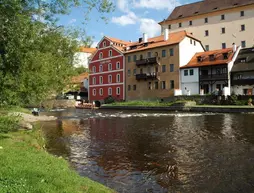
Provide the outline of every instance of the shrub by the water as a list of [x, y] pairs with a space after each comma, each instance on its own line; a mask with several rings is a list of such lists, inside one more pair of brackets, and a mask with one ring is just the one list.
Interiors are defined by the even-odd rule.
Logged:
[[12, 131], [16, 131], [18, 128], [18, 126], [19, 118], [14, 116], [10, 116], [4, 115], [6, 116], [0, 116], [0, 133], [7, 133]]

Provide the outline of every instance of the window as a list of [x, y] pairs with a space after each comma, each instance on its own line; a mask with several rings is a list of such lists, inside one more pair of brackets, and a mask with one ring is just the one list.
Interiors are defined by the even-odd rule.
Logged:
[[225, 20], [225, 15], [221, 15], [221, 20]]
[[209, 45], [205, 45], [206, 52], [207, 51], [209, 51]]
[[131, 85], [128, 85], [128, 91], [132, 90], [131, 89]]
[[162, 65], [162, 72], [166, 72], [166, 65]]
[[151, 54], [152, 56], [151, 52], [148, 52], [147, 55], [148, 58], [151, 58]]
[[205, 36], [209, 36], [209, 31], [207, 30], [205, 30]]
[[222, 43], [222, 49], [225, 49], [226, 47], [226, 43]]
[[245, 12], [243, 11], [242, 12], [241, 10], [240, 15], [242, 18], [245, 14]]
[[179, 28], [183, 27], [182, 26], [182, 23], [179, 23]]
[[100, 84], [103, 84], [103, 78], [104, 77], [100, 76]]
[[166, 82], [164, 81], [161, 82], [161, 87], [162, 89], [166, 89]]
[[225, 34], [225, 28], [223, 28], [225, 27], [221, 28], [221, 33], [224, 34]]
[[243, 25], [245, 24], [241, 25], [241, 31], [245, 31], [245, 25]]
[[170, 80], [170, 88], [173, 89], [174, 89], [174, 80]]
[[100, 88], [99, 92], [102, 97], [103, 94], [103, 90], [104, 89]]
[[103, 58], [103, 54], [104, 53], [100, 52], [99, 57], [99, 59], [102, 59]]
[[135, 54], [133, 57], [133, 61], [136, 61], [137, 59]]
[[246, 47], [246, 41], [241, 41], [241, 45], [243, 49], [244, 48]]
[[108, 65], [108, 71], [111, 71], [112, 69], [112, 64], [110, 62]]
[[188, 76], [188, 70], [184, 70], [184, 76]]
[[193, 76], [194, 74], [194, 70], [192, 69], [190, 69], [190, 76]]
[[116, 65], [116, 69], [120, 69], [120, 62], [117, 62]]
[[108, 75], [108, 83], [112, 83], [112, 75]]
[[120, 95], [120, 87], [117, 87], [116, 90], [116, 94], [119, 95]]
[[99, 67], [99, 72], [102, 72], [103, 70], [103, 66], [101, 64]]
[[133, 74], [135, 77], [136, 73], [136, 69], [133, 69]]
[[141, 61], [143, 59], [143, 55], [141, 53], [140, 58]]
[[106, 47], [106, 42], [103, 42], [103, 47]]
[[112, 50], [109, 50], [109, 57], [113, 56], [112, 55]]
[[196, 46], [196, 41], [194, 41], [194, 46]]
[[151, 82], [148, 82], [148, 90], [149, 90], [153, 89], [151, 87]]
[[131, 56], [128, 56], [128, 62], [131, 62]]
[[172, 47], [170, 50], [170, 56], [174, 56], [174, 49]]
[[206, 23], [208, 23], [208, 18], [205, 18], [204, 21]]
[[158, 89], [158, 82], [153, 83], [155, 84], [154, 87], [156, 89]]
[[93, 85], [97, 84], [96, 83], [96, 77], [93, 77]]
[[189, 26], [192, 26], [193, 22], [191, 21], [189, 21]]
[[108, 88], [108, 94], [109, 96], [112, 95], [112, 88]]
[[194, 43], [193, 42], [192, 38], [191, 40], [190, 38], [190, 44]]
[[131, 70], [129, 68], [128, 70], [128, 76], [132, 75], [131, 74]]
[[168, 25], [168, 29], [171, 29], [171, 25]]
[[117, 74], [117, 81], [119, 84], [120, 80], [120, 74]]
[[133, 85], [133, 89], [135, 92], [136, 88], [136, 85]]
[[170, 72], [174, 72], [174, 64], [170, 64]]
[[166, 57], [166, 50], [162, 50], [162, 57]]
[[93, 96], [96, 96], [96, 89], [93, 89]]
[[92, 70], [94, 74], [95, 72], [96, 74], [96, 67], [94, 65]]

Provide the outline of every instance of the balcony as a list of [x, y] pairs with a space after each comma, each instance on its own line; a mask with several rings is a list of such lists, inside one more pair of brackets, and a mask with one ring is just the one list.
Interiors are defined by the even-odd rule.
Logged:
[[157, 57], [151, 57], [153, 58], [142, 59], [140, 60], [136, 60], [136, 66], [138, 66], [138, 67], [142, 65], [146, 65], [159, 64]]
[[150, 73], [148, 74], [136, 74], [136, 80], [153, 80], [157, 79], [157, 74], [155, 73]]
[[226, 73], [222, 73], [224, 74], [216, 74], [204, 75], [200, 75], [199, 79], [203, 81], [208, 80], [227, 80], [228, 78], [228, 74]]
[[254, 85], [254, 79], [238, 79], [236, 80], [232, 80], [231, 83], [232, 86], [237, 85], [239, 86], [244, 85]]

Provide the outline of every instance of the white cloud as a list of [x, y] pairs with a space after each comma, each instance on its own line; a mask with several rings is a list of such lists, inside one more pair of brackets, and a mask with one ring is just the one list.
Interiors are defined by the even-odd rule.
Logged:
[[72, 24], [76, 22], [77, 20], [73, 18], [74, 19], [71, 19], [68, 23], [68, 24]]
[[123, 12], [129, 12], [128, 6], [129, 8], [128, 4], [129, 5], [128, 3], [130, 2], [127, 0], [117, 0], [117, 5], [118, 9], [122, 11]]
[[98, 41], [94, 41], [91, 46], [92, 48], [96, 48], [96, 47], [99, 42]]
[[140, 21], [141, 25], [140, 23], [140, 27], [139, 29], [141, 33], [147, 33], [148, 35], [148, 37], [152, 37], [156, 36], [160, 34], [161, 28], [160, 26], [155, 20], [147, 18], [141, 18]]
[[180, 4], [179, 0], [137, 0], [139, 1], [134, 0], [133, 2], [133, 6], [136, 8], [141, 8], [158, 9], [156, 10], [164, 9], [173, 10], [175, 7], [180, 5]]
[[132, 24], [136, 24], [136, 23], [138, 19], [138, 17], [134, 14], [136, 13], [130, 12], [126, 15], [123, 15], [119, 17], [114, 17], [112, 18], [112, 22], [123, 26]]

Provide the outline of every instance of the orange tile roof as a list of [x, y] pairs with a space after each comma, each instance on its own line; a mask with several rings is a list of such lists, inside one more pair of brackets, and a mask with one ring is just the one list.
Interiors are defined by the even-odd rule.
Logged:
[[[234, 54], [232, 48], [227, 48], [225, 49], [215, 50], [203, 52], [200, 52], [195, 54], [187, 65], [180, 67], [181, 68], [188, 68], [195, 67], [206, 66], [219, 65], [226, 64], [232, 60]], [[215, 60], [211, 61], [209, 59], [209, 55], [213, 55], [215, 56]], [[224, 53], [228, 53], [228, 59], [224, 59], [223, 54]], [[201, 57], [202, 59], [202, 61], [198, 62], [197, 57]]]
[[159, 36], [151, 38], [148, 39], [147, 46], [144, 46], [144, 42], [139, 43], [139, 42], [130, 43], [127, 47], [136, 46], [138, 47], [135, 49], [129, 50], [124, 53], [130, 53], [139, 51], [154, 48], [169, 45], [177, 44], [181, 42], [185, 37], [189, 37], [196, 40], [200, 42], [200, 40], [199, 40], [192, 35], [193, 34], [188, 33], [184, 30], [185, 31], [181, 31], [172, 33], [169, 32], [169, 37], [167, 41], [164, 41], [164, 35]]
[[80, 51], [82, 52], [89, 53], [93, 53], [98, 49], [94, 48], [80, 47]]
[[119, 39], [106, 36], [105, 37], [113, 42], [125, 45], [130, 44], [130, 42], [122, 40]]
[[89, 73], [87, 72], [85, 72], [77, 76], [72, 77], [71, 83], [72, 82], [74, 84], [80, 83], [83, 82], [84, 79], [88, 79], [89, 75]]

